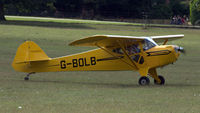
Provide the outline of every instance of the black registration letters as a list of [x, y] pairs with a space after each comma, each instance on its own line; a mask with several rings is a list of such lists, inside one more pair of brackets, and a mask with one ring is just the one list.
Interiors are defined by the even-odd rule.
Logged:
[[81, 67], [85, 66], [96, 65], [96, 58], [94, 57], [90, 57], [90, 62], [89, 60], [88, 62], [86, 58], [72, 59], [73, 68], [74, 67]]
[[64, 60], [60, 61], [60, 63], [61, 69], [65, 69], [66, 67], [66, 62], [67, 61]]

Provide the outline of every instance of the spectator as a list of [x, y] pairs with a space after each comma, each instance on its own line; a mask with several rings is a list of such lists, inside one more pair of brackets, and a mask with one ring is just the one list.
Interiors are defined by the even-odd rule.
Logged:
[[176, 15], [172, 18], [171, 23], [172, 24], [176, 24], [177, 17], [176, 16]]
[[182, 19], [178, 14], [177, 19], [177, 23], [178, 25], [182, 25], [183, 23], [182, 24]]
[[174, 16], [171, 21], [171, 22], [169, 23], [178, 25], [187, 24], [188, 17], [187, 19], [186, 15], [185, 15], [182, 17], [178, 15], [176, 16]]
[[185, 15], [184, 14], [183, 18], [185, 22], [186, 25], [188, 25], [188, 20], [189, 20], [187, 16]]

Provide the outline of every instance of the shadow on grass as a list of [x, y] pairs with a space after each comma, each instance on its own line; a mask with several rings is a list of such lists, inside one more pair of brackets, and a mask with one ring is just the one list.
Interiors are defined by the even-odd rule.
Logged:
[[[177, 88], [192, 87], [200, 87], [200, 84], [192, 84], [192, 83], [190, 84], [186, 83], [188, 84], [181, 83], [173, 84], [157, 85], [151, 84], [147, 86], [141, 86], [136, 83], [134, 84], [117, 83], [107, 83], [91, 82], [83, 82], [67, 81], [63, 81], [47, 80], [49, 81], [43, 80], [31, 80], [27, 81], [23, 81], [29, 83], [29, 82], [32, 83], [48, 83], [63, 84], [67, 84], [65, 85], [70, 84], [79, 85], [83, 86], [81, 85], [92, 86], [102, 88], [102, 87], [105, 88], [169, 88], [169, 87], [173, 88], [173, 87]], [[21, 79], [20, 81], [22, 81]]]
[[[137, 88], [140, 86], [137, 84], [130, 84], [116, 83], [96, 83], [92, 82], [94, 83], [90, 82], [80, 82], [66, 81], [59, 81], [51, 80], [53, 81], [38, 80], [28, 80], [30, 81], [25, 81], [23, 82], [32, 83], [48, 83], [63, 84], [67, 84], [65, 85], [70, 84], [79, 85], [83, 86], [82, 85], [90, 86], [99, 87], [114, 88]], [[21, 79], [20, 81], [22, 81]]]
[[200, 85], [200, 84], [177, 84], [179, 83], [175, 84], [172, 84], [158, 85], [151, 84], [147, 86], [141, 86], [137, 84], [131, 84], [115, 83], [105, 83], [89, 82], [81, 82], [65, 81], [55, 81], [51, 80], [53, 81], [37, 80], [28, 80], [30, 81], [26, 81], [24, 82], [39, 83], [48, 83], [63, 84], [68, 84], [83, 85], [98, 87], [103, 88], [101, 87], [108, 88], [157, 88], [172, 87], [180, 88], [189, 87], [199, 87]]
[[85, 24], [71, 23], [67, 23], [51, 22], [45, 22], [33, 21], [29, 21], [13, 20], [10, 20], [6, 21], [0, 22], [0, 24], [7, 25], [13, 25], [28, 26], [32, 26], [41, 27], [45, 27], [60, 28], [65, 28], [80, 29], [96, 29], [91, 27], [90, 27]]
[[176, 87], [180, 88], [187, 87], [199, 87], [200, 85], [200, 84], [191, 84], [193, 83], [190, 84], [186, 83], [188, 84], [181, 83], [183, 84], [177, 84], [179, 83], [175, 84], [167, 84], [163, 86], [168, 87]]
[[84, 82], [71, 82], [74, 84], [86, 85], [93, 86], [103, 87], [116, 88], [136, 88], [140, 86], [136, 84], [129, 84], [115, 83], [98, 83]]
[[186, 87], [195, 87], [195, 86], [199, 87], [200, 85], [200, 84], [172, 84], [158, 85], [151, 84], [147, 86], [141, 86], [138, 84], [128, 84], [114, 83], [93, 83], [87, 82], [89, 83], [85, 82], [71, 82], [75, 84], [88, 85], [100, 86], [107, 87], [116, 88], [114, 87], [118, 88], [116, 87], [121, 88], [135, 88], [142, 87], [140, 88], [144, 87], [151, 88], [168, 87], [179, 87], [177, 88]]

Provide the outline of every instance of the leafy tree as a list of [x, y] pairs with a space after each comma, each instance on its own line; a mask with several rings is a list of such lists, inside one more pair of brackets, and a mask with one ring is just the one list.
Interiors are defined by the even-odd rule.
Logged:
[[181, 15], [181, 16], [185, 15], [189, 15], [189, 5], [186, 1], [178, 0], [174, 0], [170, 2], [170, 9], [171, 9], [173, 14], [171, 15]]
[[56, 0], [54, 4], [54, 5], [58, 11], [67, 12], [80, 12], [82, 8], [82, 0]]
[[4, 21], [5, 19], [4, 14], [5, 10], [7, 12], [11, 12], [11, 15], [14, 11], [14, 14], [28, 15], [32, 15], [39, 16], [45, 13], [45, 12], [47, 13], [52, 11], [55, 10], [53, 6], [53, 4], [54, 0], [0, 0], [0, 21]]
[[5, 1], [4, 0], [0, 0], [0, 21], [5, 21], [6, 20], [4, 14], [4, 3]]
[[185, 0], [139, 0], [141, 1], [135, 0], [0, 0], [0, 20], [5, 20], [4, 16], [4, 12], [7, 14], [16, 15], [20, 15], [41, 16], [54, 16], [55, 11], [59, 11], [55, 14], [61, 14], [61, 16], [70, 17], [76, 17], [80, 16], [82, 17], [91, 18], [91, 19], [96, 16], [102, 18], [100, 17], [113, 18], [143, 18], [145, 13], [146, 14], [151, 18], [164, 19], [169, 18], [174, 15], [180, 15], [182, 16], [186, 14], [187, 16], [189, 13], [189, 8], [187, 4], [186, 5]]
[[190, 4], [190, 18], [191, 22], [193, 25], [197, 25], [198, 24], [199, 26], [200, 22], [200, 0], [192, 0]]
[[150, 18], [157, 19], [168, 19], [172, 16], [172, 12], [168, 5], [162, 4], [158, 4], [160, 5], [153, 6], [151, 10], [150, 17]]

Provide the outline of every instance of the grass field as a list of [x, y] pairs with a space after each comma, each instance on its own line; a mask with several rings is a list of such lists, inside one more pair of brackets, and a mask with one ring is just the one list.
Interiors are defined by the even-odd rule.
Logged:
[[[110, 25], [120, 25], [143, 26], [141, 27], [149, 26], [154, 27], [171, 28], [185, 28], [200, 29], [200, 26], [193, 26], [189, 24], [190, 25], [180, 25], [164, 24], [153, 24], [149, 23], [145, 25], [146, 24], [140, 23], [124, 22], [109, 21], [91, 20], [75, 19], [58, 18], [39, 17], [22, 16], [6, 16], [6, 19], [9, 20], [9, 24], [14, 24], [20, 23], [20, 25], [23, 24], [28, 24], [33, 26], [35, 24], [31, 24], [37, 22], [42, 22], [44, 26], [44, 23], [45, 21], [48, 27], [50, 23], [54, 28], [56, 24], [59, 27], [63, 27], [63, 25], [66, 27], [66, 24], [90, 24], [105, 25], [105, 24]], [[62, 23], [66, 23], [64, 24]], [[17, 20], [17, 23], [16, 22]]]
[[[2, 22], [0, 25], [0, 53], [1, 51], [0, 60], [0, 113], [64, 113], [199, 113], [200, 111], [200, 36], [200, 30], [188, 29], [176, 29], [152, 28], [144, 29], [140, 27], [136, 27], [131, 25], [114, 24], [76, 23], [70, 22], [62, 23], [43, 21], [34, 21], [34, 19], [30, 21], [20, 20]], [[38, 73], [30, 77], [30, 81], [24, 81], [23, 79], [26, 74], [14, 71], [11, 66], [17, 47], [26, 40], [34, 40], [50, 57], [54, 57], [66, 55], [83, 51], [94, 48], [84, 47], [71, 47], [67, 44], [73, 40], [98, 34], [125, 35], [142, 36], [158, 35], [181, 34], [185, 34], [185, 39], [170, 42], [170, 44], [177, 44], [182, 46], [186, 49], [187, 53], [186, 55], [181, 55], [178, 61], [174, 64], [158, 70], [159, 74], [163, 75], [166, 79], [166, 85], [162, 86], [155, 86], [151, 78], [151, 86], [142, 87], [138, 85], [139, 73], [130, 71], [88, 72], [68, 72]]]

